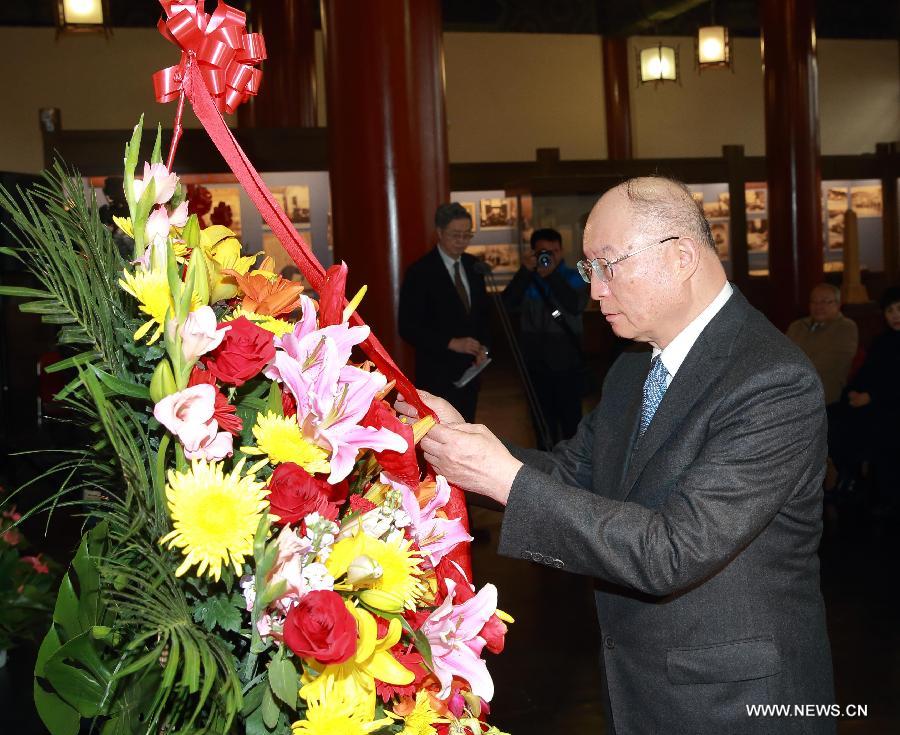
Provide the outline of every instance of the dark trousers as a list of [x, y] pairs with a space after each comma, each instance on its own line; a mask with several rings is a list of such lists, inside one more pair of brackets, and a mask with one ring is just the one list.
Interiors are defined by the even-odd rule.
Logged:
[[535, 416], [531, 415], [535, 426], [536, 440], [540, 449], [549, 449], [559, 441], [571, 438], [575, 433], [582, 416], [582, 372], [580, 366], [557, 371], [539, 363], [528, 363], [528, 370], [539, 404], [549, 431], [551, 446], [543, 447]]

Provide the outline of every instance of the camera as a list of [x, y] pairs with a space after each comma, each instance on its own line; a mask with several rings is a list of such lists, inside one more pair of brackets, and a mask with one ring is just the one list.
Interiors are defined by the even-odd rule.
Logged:
[[538, 266], [544, 268], [550, 268], [553, 264], [553, 256], [550, 250], [542, 250], [537, 253], [536, 261]]

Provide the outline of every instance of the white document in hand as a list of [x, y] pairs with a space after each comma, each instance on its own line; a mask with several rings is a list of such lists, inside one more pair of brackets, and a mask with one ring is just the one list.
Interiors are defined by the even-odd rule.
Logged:
[[489, 357], [479, 364], [474, 364], [467, 369], [458, 380], [452, 384], [457, 388], [462, 388], [470, 382], [486, 368], [492, 361], [490, 357]]

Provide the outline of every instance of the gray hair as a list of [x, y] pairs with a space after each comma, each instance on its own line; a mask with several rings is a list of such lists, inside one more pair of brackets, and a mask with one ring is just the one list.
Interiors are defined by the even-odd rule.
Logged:
[[667, 235], [689, 236], [713, 250], [717, 250], [710, 226], [699, 203], [694, 200], [688, 187], [682, 182], [662, 176], [651, 176], [630, 179], [623, 183], [622, 187], [636, 217], [641, 224], [655, 229], [661, 226], [675, 228], [672, 232], [666, 232]]
[[821, 282], [814, 286], [811, 290], [811, 294], [816, 291], [819, 290], [827, 291], [835, 299], [836, 303], [841, 304], [841, 289], [831, 283]]

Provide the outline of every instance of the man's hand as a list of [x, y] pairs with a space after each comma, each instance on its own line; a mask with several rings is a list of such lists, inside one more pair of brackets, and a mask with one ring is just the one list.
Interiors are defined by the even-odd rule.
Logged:
[[480, 356], [484, 349], [483, 345], [475, 339], [470, 337], [457, 337], [450, 340], [447, 346], [450, 350], [458, 353], [471, 355], [477, 359]]
[[506, 506], [512, 482], [523, 464], [512, 456], [495, 435], [482, 425], [474, 425], [462, 423], [454, 426], [435, 425], [420, 442], [426, 460], [451, 483], [465, 490], [489, 497]]
[[858, 408], [871, 404], [871, 398], [870, 393], [864, 392], [848, 391], [848, 401], [851, 407]]
[[[419, 397], [436, 415], [441, 424], [448, 425], [461, 424], [465, 421], [461, 414], [446, 400], [423, 390], [418, 390]], [[394, 408], [399, 414], [415, 420], [419, 418], [418, 410], [402, 397], [398, 397], [394, 404]]]

